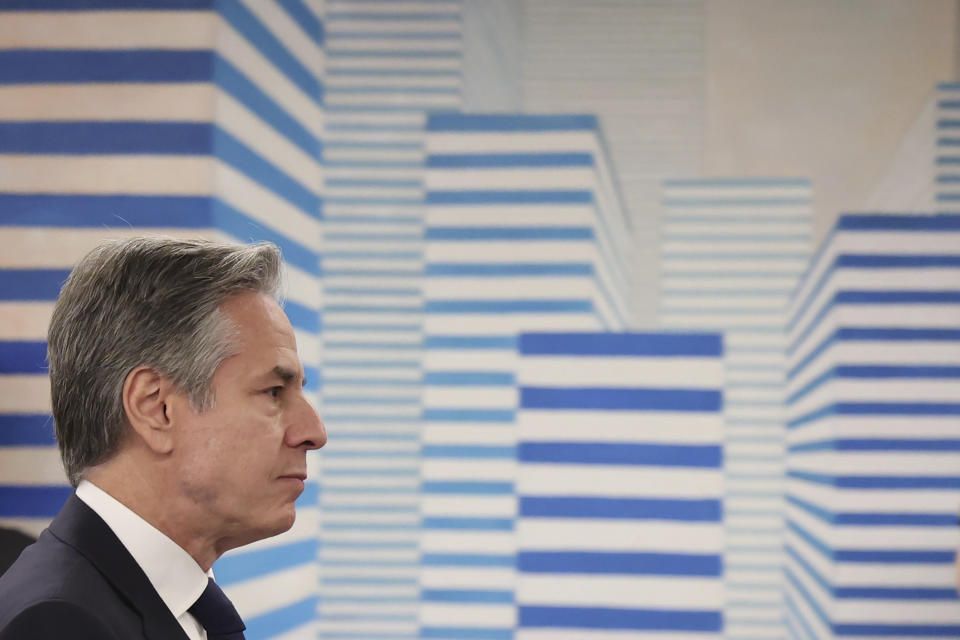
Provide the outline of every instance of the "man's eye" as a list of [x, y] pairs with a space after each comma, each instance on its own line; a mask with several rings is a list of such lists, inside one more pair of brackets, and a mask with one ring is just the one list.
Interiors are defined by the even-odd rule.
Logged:
[[283, 389], [283, 386], [275, 386], [266, 390], [265, 392], [275, 399], [279, 397]]

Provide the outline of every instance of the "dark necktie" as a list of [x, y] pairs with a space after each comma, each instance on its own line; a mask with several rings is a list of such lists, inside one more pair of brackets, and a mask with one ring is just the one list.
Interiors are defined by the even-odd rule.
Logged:
[[208, 640], [244, 640], [243, 632], [245, 625], [231, 602], [211, 577], [206, 588], [200, 597], [188, 610], [206, 630]]

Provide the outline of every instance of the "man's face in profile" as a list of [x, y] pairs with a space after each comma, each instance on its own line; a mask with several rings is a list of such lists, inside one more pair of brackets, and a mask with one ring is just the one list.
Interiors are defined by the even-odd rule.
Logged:
[[212, 381], [214, 408], [198, 414], [190, 407], [177, 407], [188, 418], [182, 422], [173, 468], [183, 494], [210, 516], [203, 529], [221, 532], [221, 538], [232, 547], [286, 531], [295, 523], [294, 502], [304, 489], [307, 450], [321, 447], [327, 440], [322, 422], [303, 392], [304, 376], [292, 327], [280, 306], [271, 297], [258, 293], [242, 293], [230, 298], [220, 307], [235, 327], [233, 354], [217, 368]]

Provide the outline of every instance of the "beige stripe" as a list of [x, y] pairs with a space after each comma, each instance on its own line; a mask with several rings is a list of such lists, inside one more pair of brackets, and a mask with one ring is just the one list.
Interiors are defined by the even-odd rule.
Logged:
[[0, 155], [0, 192], [96, 194], [210, 195], [212, 191], [213, 179], [213, 157], [169, 156], [164, 157], [137, 155], [121, 156], [9, 155]]
[[97, 11], [81, 12], [59, 11], [37, 11], [33, 12], [5, 12], [0, 23], [0, 48], [97, 49], [137, 49], [150, 48], [173, 49], [212, 49], [214, 41], [215, 14], [208, 11]]
[[157, 235], [185, 239], [217, 239], [217, 234], [211, 229], [192, 229], [131, 227], [123, 221], [124, 211], [117, 210], [114, 228], [89, 228], [7, 227], [3, 229], [4, 251], [0, 258], [0, 268], [18, 268], [22, 269], [39, 268], [70, 268], [92, 249], [107, 240]]
[[157, 84], [105, 84], [12, 85], [0, 87], [0, 120], [83, 120], [210, 121], [213, 117], [214, 85], [206, 83]]

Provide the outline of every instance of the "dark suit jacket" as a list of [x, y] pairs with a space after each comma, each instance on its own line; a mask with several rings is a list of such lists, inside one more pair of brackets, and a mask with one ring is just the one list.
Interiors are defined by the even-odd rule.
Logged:
[[0, 579], [0, 640], [139, 640], [188, 640], [185, 632], [161, 599], [137, 563], [102, 519], [75, 495], [71, 496], [59, 514], [34, 544], [25, 549], [13, 566]]

